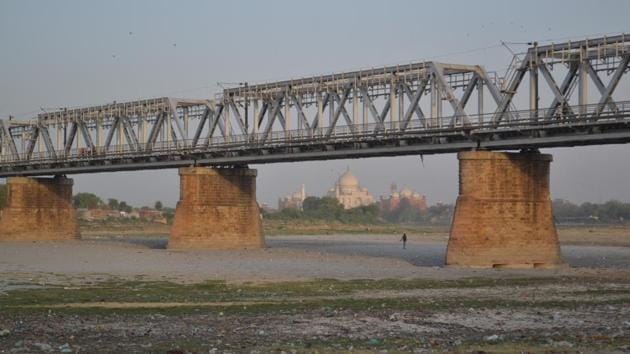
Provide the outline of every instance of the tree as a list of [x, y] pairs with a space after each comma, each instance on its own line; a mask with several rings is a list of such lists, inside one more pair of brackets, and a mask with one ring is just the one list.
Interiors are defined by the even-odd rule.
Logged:
[[378, 204], [372, 204], [370, 205], [357, 207], [346, 210], [341, 214], [341, 221], [345, 223], [354, 223], [373, 224], [379, 222], [379, 218], [380, 210]]
[[420, 210], [412, 204], [408, 198], [403, 197], [398, 205], [395, 209], [391, 210], [384, 210], [383, 216], [387, 221], [395, 223], [407, 223], [416, 222], [420, 221], [422, 216]]
[[307, 196], [304, 200], [302, 204], [303, 208], [304, 211], [308, 211], [317, 210], [319, 207], [321, 203], [321, 198], [316, 197], [312, 196]]
[[318, 219], [335, 219], [339, 220], [344, 210], [343, 206], [339, 203], [337, 199], [332, 197], [324, 197], [320, 198], [314, 197], [307, 197], [303, 202], [303, 208], [305, 216], [308, 217]]
[[568, 201], [563, 199], [554, 199], [552, 205], [553, 209], [553, 213], [556, 218], [564, 218], [577, 217], [580, 210], [579, 206]]
[[124, 201], [121, 201], [119, 204], [119, 210], [122, 211], [129, 213], [134, 209]]
[[160, 201], [156, 201], [155, 204], [154, 208], [157, 210], [162, 210], [163, 206], [162, 202]]
[[398, 210], [397, 221], [400, 222], [406, 223], [418, 221], [420, 214], [419, 210], [412, 205], [411, 204], [408, 198], [402, 198], [399, 205]]
[[119, 201], [116, 199], [111, 198], [109, 199], [108, 200], [108, 207], [112, 210], [118, 210], [119, 208]]
[[103, 201], [99, 197], [92, 193], [77, 193], [73, 198], [73, 205], [77, 208], [81, 208], [94, 209], [104, 205]]

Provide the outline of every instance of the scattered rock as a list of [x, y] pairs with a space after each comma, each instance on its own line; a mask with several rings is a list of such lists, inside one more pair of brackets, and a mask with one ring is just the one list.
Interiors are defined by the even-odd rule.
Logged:
[[65, 353], [69, 353], [74, 352], [68, 343], [66, 343], [58, 347], [60, 352]]
[[483, 337], [484, 341], [493, 342], [499, 340], [499, 336], [495, 334], [492, 335]]
[[551, 341], [550, 345], [551, 344], [554, 347], [566, 347], [570, 348], [574, 346], [573, 344], [567, 341]]
[[50, 344], [39, 342], [33, 342], [32, 345], [42, 351], [50, 351], [52, 350], [52, 346]]
[[11, 332], [7, 329], [4, 329], [0, 330], [0, 337], [5, 337], [9, 335], [10, 335]]
[[378, 339], [374, 338], [371, 338], [368, 340], [368, 344], [371, 345], [376, 345], [380, 344], [380, 341]]

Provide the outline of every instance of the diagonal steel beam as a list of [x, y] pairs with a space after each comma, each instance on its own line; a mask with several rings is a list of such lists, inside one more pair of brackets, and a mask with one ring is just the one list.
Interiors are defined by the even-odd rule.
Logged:
[[284, 97], [282, 96], [281, 96], [275, 100], [273, 104], [269, 114], [268, 115], [267, 122], [261, 141], [262, 143], [266, 142], [267, 139], [273, 127], [273, 124], [280, 110], [280, 107], [282, 103]]
[[19, 156], [15, 142], [11, 133], [9, 127], [5, 121], [0, 119], [0, 128], [4, 136], [6, 142], [9, 148], [11, 154], [14, 160], [18, 160]]
[[88, 130], [85, 124], [86, 123], [81, 120], [77, 120], [77, 125], [87, 146], [89, 147], [91, 151], [95, 151], [95, 146], [92, 139], [91, 135]]
[[[177, 100], [175, 99], [169, 98], [168, 100], [172, 119], [170, 120], [174, 123], [181, 138], [184, 142], [187, 138], [187, 137], [183, 128], [180, 121], [179, 116], [177, 112]], [[171, 136], [175, 136], [171, 125]], [[175, 137], [173, 140], [177, 140]]]
[[542, 74], [555, 97], [551, 105], [546, 114], [545, 119], [550, 119], [556, 111], [559, 105], [560, 106], [567, 109], [570, 115], [574, 116], [574, 113], [570, 107], [567, 98], [565, 96], [569, 91], [569, 89], [577, 76], [577, 72], [579, 65], [575, 63], [571, 63], [569, 71], [560, 87], [558, 87], [553, 77], [549, 71], [545, 62], [538, 61], [537, 66]]
[[[328, 105], [331, 98], [328, 92], [324, 95], [324, 96], [322, 100], [321, 108], [322, 114]], [[316, 128], [320, 128], [319, 125], [319, 112], [318, 112], [313, 119], [311, 126], [314, 133]]]
[[64, 149], [65, 155], [67, 156], [69, 155], [77, 133], [78, 125], [76, 122], [72, 122], [72, 123], [69, 134], [66, 138], [66, 141]]
[[31, 134], [27, 144], [25, 155], [27, 160], [31, 159], [37, 140], [39, 136], [39, 126], [35, 125], [31, 127]]
[[255, 124], [256, 124], [259, 129], [262, 124], [263, 119], [266, 113], [269, 108], [269, 103], [265, 101], [263, 101], [261, 108], [257, 115]]
[[[490, 77], [486, 71], [482, 66], [477, 66], [477, 70], [476, 73], [482, 81], [484, 85], [489, 91], [493, 99], [498, 106], [501, 105], [504, 98], [500, 90], [496, 85], [490, 78]], [[512, 114], [509, 109], [511, 102], [509, 102], [506, 111], [510, 119], [513, 119]]]
[[[602, 96], [604, 95], [606, 91], [606, 87], [592, 66], [590, 62], [587, 62], [587, 69], [588, 73], [598, 90]], [[612, 111], [617, 112], [619, 110], [614, 100], [610, 97], [607, 102], [607, 103]]]
[[140, 148], [140, 146], [134, 130], [128, 117], [126, 116], [121, 116], [119, 125], [120, 123], [124, 129], [124, 133], [128, 143], [132, 148], [133, 150], [138, 151]]
[[438, 86], [443, 92], [451, 105], [455, 114], [452, 118], [450, 126], [454, 126], [459, 118], [461, 120], [463, 125], [469, 125], [470, 121], [460, 101], [456, 97], [452, 88], [446, 81], [444, 77], [444, 70], [441, 64], [435, 62], [431, 62], [431, 68], [435, 78], [437, 80]]
[[[385, 104], [381, 113], [379, 117], [381, 123], [381, 127], [384, 131], [385, 129], [385, 121], [386, 117], [388, 114], [391, 107], [391, 101], [392, 100], [388, 99]], [[379, 130], [379, 127], [378, 127], [374, 130], [377, 131]]]
[[311, 128], [305, 113], [304, 113], [301, 99], [297, 95], [293, 95], [292, 98], [295, 103], [296, 109], [298, 114], [298, 118], [303, 126], [308, 130], [309, 130], [310, 132]]
[[207, 105], [206, 103], [204, 112], [201, 117], [194, 134], [192, 141], [192, 147], [197, 147], [200, 138], [203, 130], [208, 119], [214, 112], [208, 104]]
[[[493, 117], [493, 126], [498, 126], [503, 119], [512, 103], [512, 100], [516, 93], [526, 73], [529, 69], [533, 54], [528, 53], [521, 62], [509, 84], [509, 85], [501, 99], [499, 104]], [[483, 81], [487, 84], [490, 83], [486, 76]]]
[[279, 122], [280, 122], [282, 128], [285, 130], [287, 129], [286, 122], [285, 118], [282, 112], [283, 111], [279, 109], [277, 113], [277, 117]]
[[[178, 147], [178, 143], [180, 140], [177, 135], [173, 126], [173, 120], [178, 120], [176, 119], [171, 119], [170, 122], [170, 129], [167, 130], [170, 131], [171, 139], [173, 142], [176, 148]], [[182, 139], [181, 139], [182, 141], [184, 140]]]
[[479, 80], [479, 76], [476, 72], [472, 77], [465, 89], [460, 100], [462, 107], [465, 108], [469, 99], [471, 96], [473, 91], [474, 91]]
[[57, 157], [55, 149], [47, 127], [45, 126], [40, 122], [38, 122], [38, 128], [40, 136], [44, 143], [48, 152], [50, 157], [54, 159]]
[[426, 120], [425, 116], [420, 107], [418, 103], [421, 97], [425, 90], [428, 80], [423, 78], [420, 83], [416, 92], [412, 94], [410, 87], [406, 83], [402, 83], [403, 89], [408, 97], [410, 101], [409, 106], [403, 117], [403, 120], [401, 124], [401, 130], [404, 131], [407, 127], [414, 113], [415, 112], [423, 126], [426, 127]]
[[339, 116], [343, 113], [345, 119], [351, 130], [354, 135], [355, 131], [353, 123], [345, 107], [345, 104], [350, 93], [352, 89], [352, 86], [348, 86], [343, 89], [343, 96], [340, 98], [337, 92], [331, 92], [333, 99], [338, 102], [338, 106], [333, 115], [333, 119], [330, 124], [326, 133], [326, 137], [330, 137], [336, 126]]
[[206, 145], [207, 146], [209, 145], [212, 138], [217, 127], [219, 127], [220, 132], [224, 138], [225, 136], [225, 128], [222, 121], [221, 117], [223, 113], [224, 109], [224, 105], [219, 103], [216, 107], [216, 111], [210, 117], [209, 127], [207, 136]]
[[363, 98], [367, 103], [370, 113], [377, 124], [376, 130], [385, 130], [384, 122], [383, 120], [389, 109], [389, 105], [391, 104], [390, 100], [387, 101], [383, 110], [382, 114], [379, 114], [373, 102], [370, 97], [366, 87], [362, 86], [360, 89]]
[[[147, 140], [146, 149], [151, 150], [154, 146], [157, 140], [159, 133], [162, 128], [164, 117], [167, 114], [164, 112], [158, 113], [155, 121], [150, 131], [149, 136]], [[114, 122], [110, 128], [105, 143], [105, 151], [107, 151], [111, 142], [116, 127], [119, 123], [119, 117], [116, 117]]]
[[603, 110], [608, 100], [610, 100], [612, 95], [625, 71], [630, 63], [630, 54], [625, 54], [622, 58], [619, 65], [613, 74], [608, 85], [599, 102], [593, 114], [595, 118], [599, 116]]
[[237, 122], [239, 126], [240, 130], [243, 135], [248, 135], [248, 132], [245, 126], [244, 122], [242, 118], [239, 110], [238, 110], [236, 105], [233, 99], [229, 99], [229, 105], [234, 113]]

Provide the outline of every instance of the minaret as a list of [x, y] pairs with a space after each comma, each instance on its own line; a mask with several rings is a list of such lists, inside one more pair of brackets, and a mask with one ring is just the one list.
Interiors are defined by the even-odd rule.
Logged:
[[303, 184], [302, 183], [300, 192], [301, 198], [302, 201], [306, 198], [305, 185]]

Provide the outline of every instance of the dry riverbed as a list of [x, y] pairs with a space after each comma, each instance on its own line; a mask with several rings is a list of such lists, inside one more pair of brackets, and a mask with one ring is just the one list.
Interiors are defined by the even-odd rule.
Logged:
[[583, 232], [561, 230], [562, 252], [569, 265], [560, 269], [510, 270], [459, 269], [442, 267], [447, 234], [436, 232], [412, 233], [406, 250], [401, 249], [397, 235], [267, 236], [267, 250], [230, 252], [208, 251], [173, 252], [166, 249], [166, 236], [121, 236], [114, 234], [86, 236], [84, 241], [63, 243], [5, 243], [0, 250], [0, 352], [183, 352], [412, 352], [524, 352], [630, 352], [630, 247], [624, 246], [628, 236], [624, 229]]
[[466, 351], [508, 352], [523, 350], [553, 352], [610, 352], [630, 350], [630, 282], [627, 277], [583, 278], [517, 278], [492, 280], [477, 278], [447, 281], [425, 280], [336, 281], [332, 280], [254, 284], [230, 284], [214, 281], [186, 285], [167, 282], [118, 281], [72, 286], [49, 286], [44, 288], [15, 290], [1, 297], [0, 346], [3, 352], [135, 352], [140, 351], [163, 352], [363, 352], [387, 350], [391, 352]]

